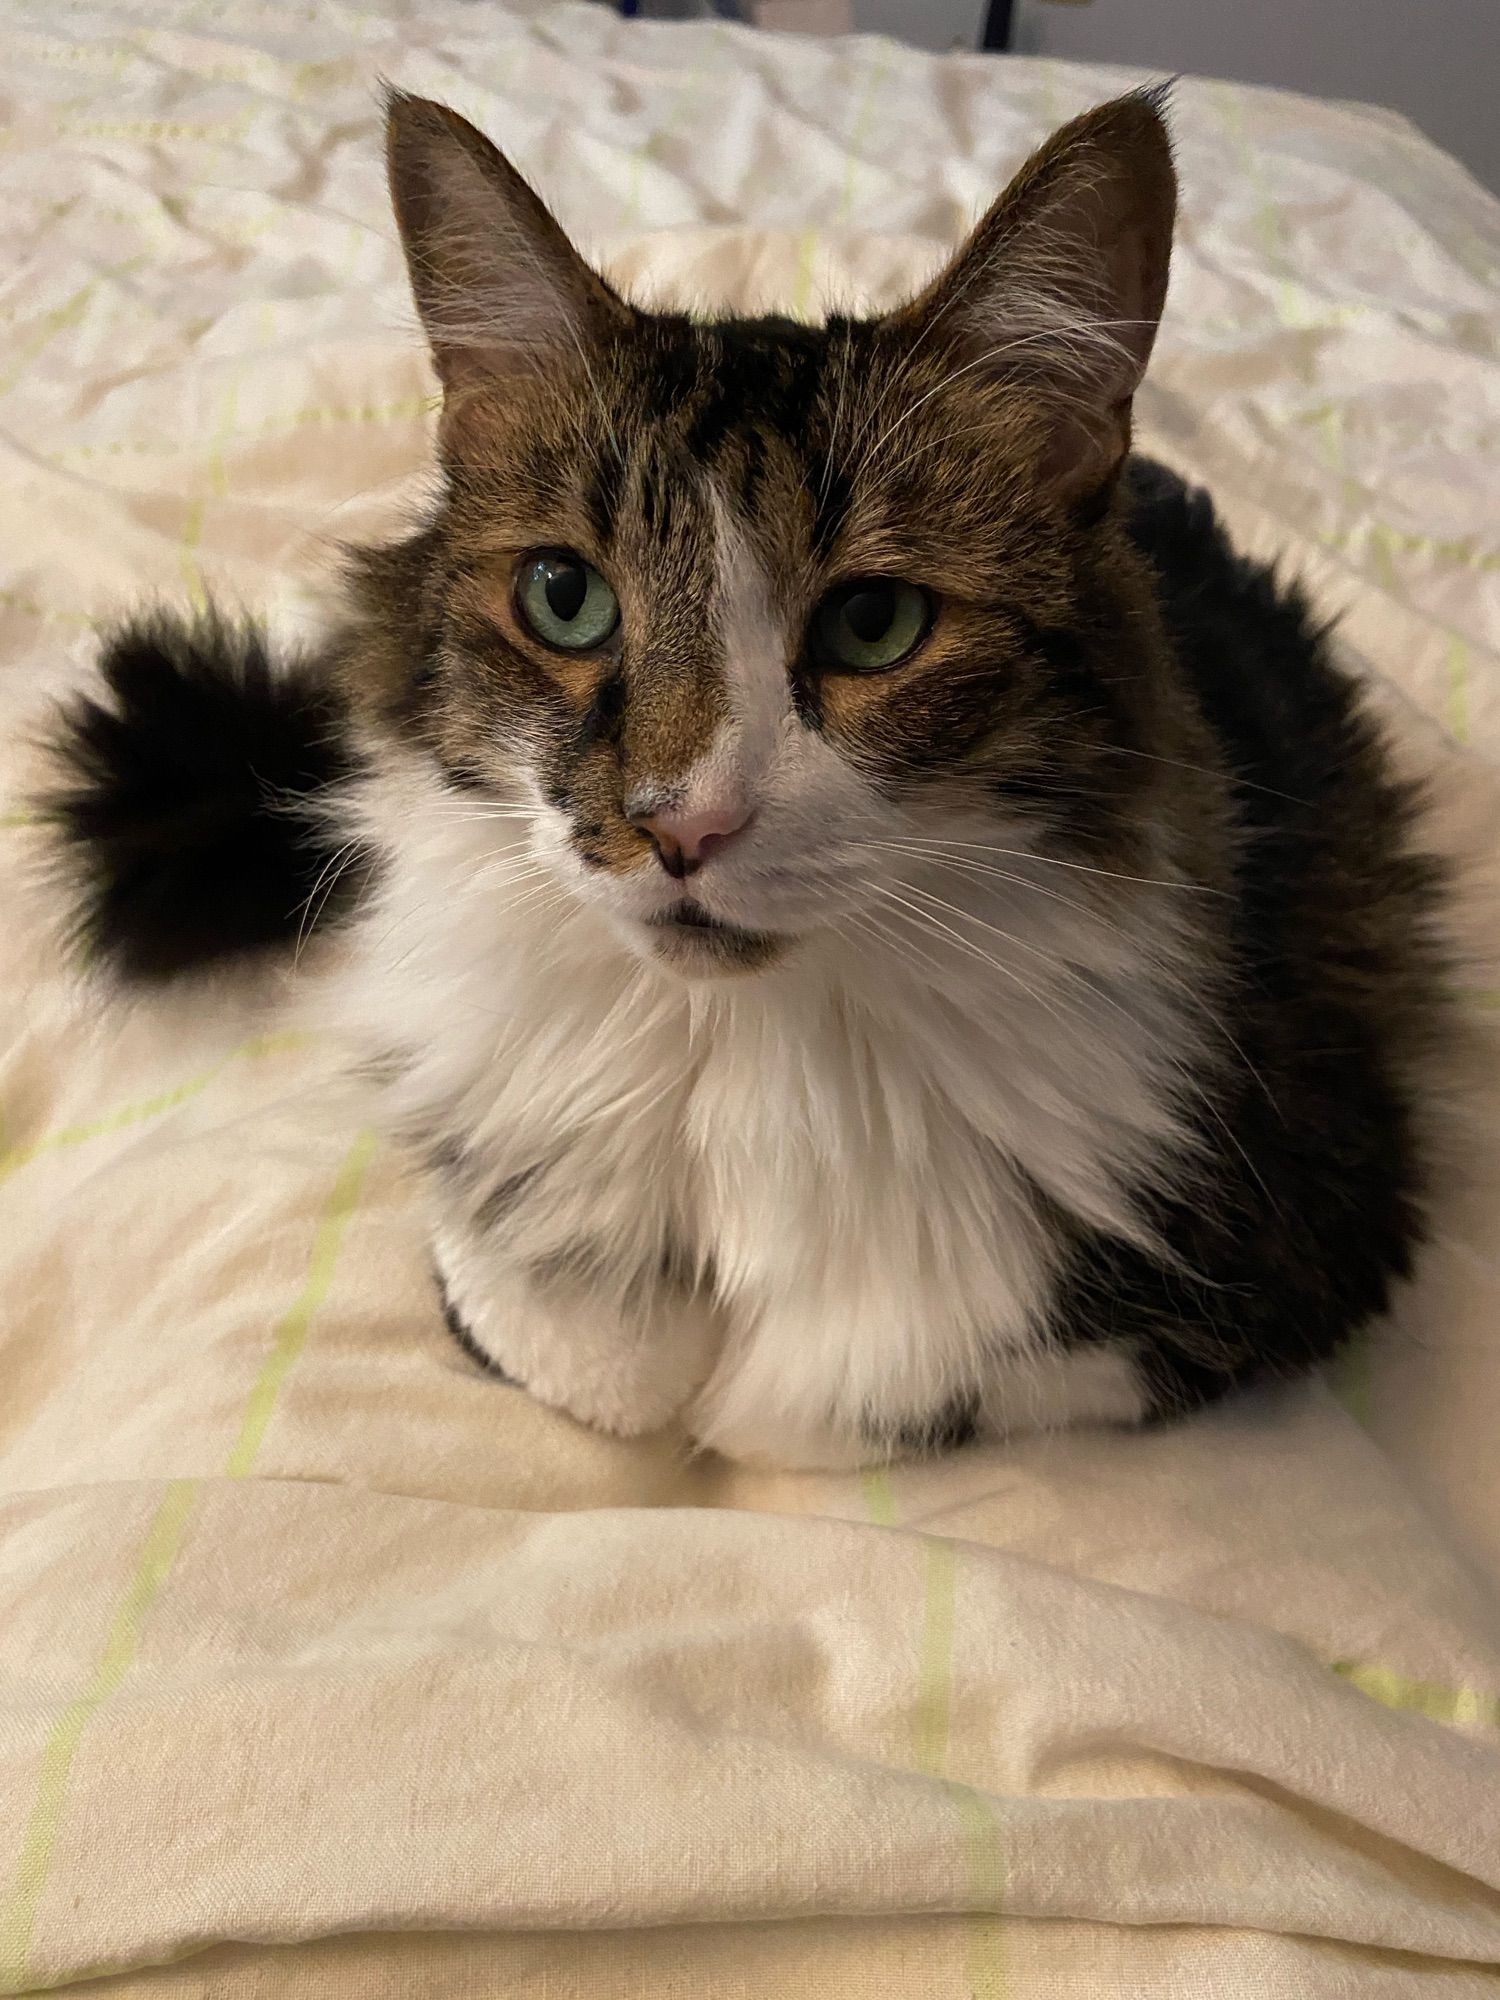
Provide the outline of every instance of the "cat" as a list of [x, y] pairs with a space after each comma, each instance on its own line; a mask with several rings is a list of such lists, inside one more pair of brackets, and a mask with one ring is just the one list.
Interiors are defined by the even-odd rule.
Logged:
[[1043, 1426], [1153, 1422], [1316, 1363], [1384, 1306], [1423, 1232], [1423, 1069], [1442, 1034], [1439, 871], [1420, 851], [1419, 812], [1302, 596], [1230, 549], [1208, 498], [1130, 450], [1131, 411], [1164, 307], [1177, 187], [1160, 93], [1135, 92], [1075, 119], [1032, 156], [940, 275], [894, 312], [816, 324], [640, 311], [584, 262], [532, 189], [473, 126], [431, 101], [390, 96], [389, 180], [414, 296], [443, 389], [439, 496], [414, 533], [351, 555], [349, 616], [313, 655], [272, 660], [260, 635], [220, 618], [129, 622], [54, 732], [63, 774], [49, 799], [88, 957], [140, 983], [329, 932], [319, 986], [425, 1188], [437, 1290], [451, 1330], [480, 1364], [589, 1425], [627, 1436], [679, 1421], [696, 1443], [755, 1464], [836, 1469]]

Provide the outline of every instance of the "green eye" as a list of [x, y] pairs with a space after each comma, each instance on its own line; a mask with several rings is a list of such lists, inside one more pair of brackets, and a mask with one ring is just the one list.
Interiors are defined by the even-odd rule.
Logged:
[[517, 573], [516, 601], [521, 617], [535, 635], [551, 648], [570, 652], [583, 652], [599, 647], [614, 633], [619, 621], [619, 601], [603, 576], [580, 556], [568, 549], [539, 552], [524, 559]]
[[876, 577], [851, 582], [831, 592], [814, 613], [811, 630], [816, 655], [826, 670], [853, 673], [871, 673], [886, 670], [906, 659], [928, 634], [934, 613], [927, 592], [901, 579]]

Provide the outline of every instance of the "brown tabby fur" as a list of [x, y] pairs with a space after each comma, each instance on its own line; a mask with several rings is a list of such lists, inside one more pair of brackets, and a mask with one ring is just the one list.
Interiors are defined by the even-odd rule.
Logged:
[[[1124, 872], [1150, 872], [1157, 831], [1176, 829], [1167, 858], [1212, 881], [1223, 872], [1215, 801], [1180, 770], [1212, 754], [1166, 658], [1149, 575], [1110, 499], [1129, 433], [1128, 394], [1091, 429], [1055, 356], [994, 366], [992, 331], [967, 311], [1010, 263], [1048, 271], [1040, 205], [1071, 183], [1099, 185], [1097, 229], [1128, 245], [1167, 241], [1175, 186], [1155, 100], [1123, 98], [1055, 136], [985, 219], [962, 259], [898, 315], [819, 328], [638, 314], [580, 266], [528, 189], [533, 227], [579, 299], [580, 337], [546, 346], [436, 347], [450, 387], [440, 441], [448, 498], [434, 525], [413, 543], [361, 559], [370, 630], [390, 635], [360, 657], [350, 688], [362, 704], [413, 720], [460, 783], [500, 785], [508, 742], [546, 743], [549, 796], [572, 813], [580, 853], [603, 869], [640, 867], [649, 844], [623, 811], [640, 786], [669, 786], [703, 754], [723, 719], [722, 639], [707, 626], [715, 537], [706, 479], [735, 502], [787, 630], [801, 632], [824, 592], [846, 578], [896, 574], [928, 588], [940, 611], [919, 655], [895, 675], [819, 676], [804, 657], [791, 664], [800, 713], [891, 792], [967, 783], [1047, 810], [1065, 851], [1104, 857]], [[574, 548], [614, 581], [622, 604], [621, 637], [605, 654], [572, 659], [541, 646], [516, 616], [511, 580], [523, 554], [542, 545]], [[470, 145], [469, 128], [436, 106], [398, 103], [390, 161], [419, 296], [441, 330], [444, 286], [457, 295], [472, 278], [438, 267], [446, 241], [439, 223], [414, 214], [409, 154], [440, 125]], [[1134, 283], [1153, 326], [1167, 272], [1141, 255]], [[487, 178], [502, 172], [487, 148], [474, 161]], [[1121, 228], [1125, 189], [1141, 220]], [[429, 669], [417, 699], [412, 662]]]

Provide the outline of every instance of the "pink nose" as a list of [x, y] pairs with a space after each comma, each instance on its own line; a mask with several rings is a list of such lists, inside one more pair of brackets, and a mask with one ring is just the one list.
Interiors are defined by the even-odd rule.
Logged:
[[630, 815], [632, 822], [651, 838], [659, 862], [669, 875], [679, 880], [696, 873], [709, 858], [720, 852], [747, 827], [753, 814], [748, 807], [732, 806], [691, 811], [666, 811]]

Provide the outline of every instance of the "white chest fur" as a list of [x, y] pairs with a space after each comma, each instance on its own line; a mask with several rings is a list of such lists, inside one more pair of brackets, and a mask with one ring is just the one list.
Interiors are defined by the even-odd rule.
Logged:
[[867, 927], [816, 936], [768, 974], [691, 984], [646, 962], [527, 859], [518, 826], [431, 788], [369, 797], [388, 865], [330, 993], [334, 1020], [361, 1053], [395, 1056], [383, 1109], [392, 1126], [423, 1143], [458, 1149], [488, 1190], [507, 1261], [586, 1272], [603, 1295], [621, 1298], [668, 1265], [712, 1292], [720, 1352], [694, 1408], [697, 1435], [740, 1451], [828, 1460], [827, 1449], [789, 1450], [789, 1435], [854, 1436], [914, 1420], [1023, 1368], [1036, 1419], [1051, 1421], [1055, 1398], [1041, 1376], [1055, 1247], [1032, 1191], [1112, 1231], [1137, 1233], [1129, 1191], [1174, 1149], [1177, 1132], [1167, 1082], [1182, 1036], [1169, 999], [1112, 927], [1076, 898], [1011, 890], [973, 905], [975, 932], [913, 936]]

